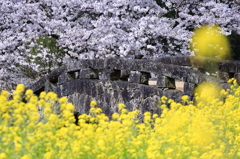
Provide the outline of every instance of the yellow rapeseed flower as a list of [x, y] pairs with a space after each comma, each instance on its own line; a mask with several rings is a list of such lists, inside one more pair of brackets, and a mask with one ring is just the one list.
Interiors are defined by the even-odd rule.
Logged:
[[33, 95], [33, 91], [30, 89], [28, 89], [25, 93], [26, 96], [32, 96]]
[[118, 109], [121, 110], [125, 108], [126, 107], [125, 104], [121, 103], [119, 104], [118, 105]]
[[16, 91], [23, 92], [25, 89], [24, 85], [22, 84], [18, 84], [16, 88]]
[[63, 96], [65, 97], [61, 97], [59, 100], [59, 103], [62, 104], [62, 103], [66, 103], [68, 99], [66, 98], [68, 97]]
[[46, 95], [46, 92], [41, 92], [39, 97], [40, 99], [44, 99]]
[[40, 158], [151, 158], [155, 159], [162, 158], [207, 158], [228, 158], [230, 159], [239, 158], [240, 126], [239, 88], [235, 86], [224, 95], [224, 100], [208, 98], [204, 102], [199, 102], [200, 98], [196, 98], [196, 102], [184, 106], [182, 102], [178, 103], [174, 101], [167, 103], [167, 98], [164, 99], [165, 103], [161, 114], [153, 114], [149, 112], [139, 115], [140, 111], [136, 110], [132, 111], [128, 111], [124, 104], [120, 105], [118, 113], [114, 113], [111, 120], [104, 114], [100, 108], [92, 107], [90, 114], [83, 114], [78, 117], [78, 125], [76, 126], [71, 104], [68, 104], [66, 98], [52, 102], [51, 97], [47, 99], [43, 98], [29, 100], [25, 103], [21, 101], [14, 101], [4, 98], [2, 94], [0, 100], [1, 105], [0, 108], [0, 142], [2, 145], [0, 148], [0, 159], [3, 158]]
[[73, 111], [74, 111], [74, 105], [71, 103], [67, 103], [66, 108], [66, 110]]
[[182, 98], [183, 102], [187, 102], [188, 100], [188, 95], [186, 95], [182, 96]]

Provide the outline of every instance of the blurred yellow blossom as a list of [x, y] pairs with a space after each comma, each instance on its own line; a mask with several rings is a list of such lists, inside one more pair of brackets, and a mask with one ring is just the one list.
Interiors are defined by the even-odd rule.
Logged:
[[207, 26], [202, 26], [202, 27], [195, 30], [190, 44], [191, 49], [193, 50], [195, 55], [198, 55], [206, 57], [218, 57], [223, 59], [230, 58], [230, 51], [229, 42], [227, 38], [224, 34], [221, 33], [221, 30], [219, 26], [215, 25], [205, 25]]
[[208, 100], [208, 98], [219, 98], [220, 96], [221, 89], [219, 85], [215, 83], [211, 82], [204, 82], [202, 83], [196, 87], [194, 91], [202, 100], [205, 99], [203, 100]]
[[121, 110], [125, 108], [126, 107], [125, 104], [121, 103], [119, 104], [118, 105], [118, 109]]
[[7, 159], [7, 155], [4, 153], [0, 153], [0, 159]]
[[93, 107], [97, 105], [97, 102], [95, 101], [91, 101], [90, 106], [91, 107]]

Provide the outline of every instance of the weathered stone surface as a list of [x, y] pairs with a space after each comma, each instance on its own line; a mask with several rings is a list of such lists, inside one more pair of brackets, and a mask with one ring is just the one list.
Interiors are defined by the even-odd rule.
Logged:
[[85, 68], [84, 61], [82, 60], [78, 60], [80, 61], [76, 61], [67, 63], [67, 71], [66, 72], [76, 71], [80, 71], [80, 69], [88, 68], [86, 66]]
[[44, 85], [47, 80], [47, 77], [42, 77], [42, 78], [30, 86], [28, 89], [32, 89], [34, 92], [38, 94], [39, 93], [41, 92], [39, 91], [44, 91]]
[[120, 79], [121, 71], [119, 70], [106, 69], [100, 73], [100, 77], [98, 77], [102, 80], [119, 80]]
[[[172, 65], [186, 66], [190, 66], [191, 64], [190, 58], [186, 56], [171, 56], [170, 58], [169, 56]], [[167, 62], [166, 64], [168, 64]]]
[[148, 72], [155, 73], [156, 74], [161, 73], [161, 69], [165, 66], [163, 65], [165, 64], [153, 62], [145, 62], [142, 69], [140, 71], [144, 72]]
[[169, 77], [172, 77], [173, 76], [174, 66], [172, 65], [163, 65], [163, 66], [161, 69], [160, 67], [162, 75]]
[[180, 91], [175, 89], [169, 89], [165, 91], [164, 90], [163, 95], [170, 99], [174, 99], [176, 102], [180, 102], [181, 100], [182, 95], [183, 97], [183, 92]]
[[79, 78], [82, 79], [99, 79], [98, 70], [90, 68], [85, 68], [87, 69], [81, 69], [79, 73]]
[[53, 90], [53, 92], [54, 92], [59, 96], [57, 97], [62, 97], [63, 96], [62, 93], [62, 86], [57, 86], [59, 87], [55, 87]]
[[140, 83], [141, 73], [138, 71], [131, 71], [130, 77], [129, 78], [129, 82], [132, 83], [138, 83], [139, 84]]
[[103, 59], [93, 59], [89, 62], [91, 63], [89, 64], [92, 69], [105, 69], [105, 62], [104, 64], [105, 60]]
[[190, 72], [188, 72], [187, 77], [187, 81], [186, 82], [194, 83], [195, 84], [199, 84], [205, 81], [206, 81], [206, 75], [197, 71], [193, 70]]
[[105, 62], [105, 69], [119, 69], [118, 63], [119, 65], [119, 60], [118, 59], [110, 58], [108, 59], [106, 59]]
[[54, 70], [50, 73], [47, 75], [47, 79], [51, 82], [58, 82], [58, 78], [62, 73], [66, 71], [67, 67], [68, 66], [65, 65], [61, 66], [58, 68]]
[[228, 72], [233, 73], [238, 72], [238, 62], [237, 61], [233, 61], [227, 60], [225, 61], [220, 63], [219, 66], [219, 70], [223, 72]]
[[186, 82], [184, 84], [184, 94], [189, 96], [193, 96], [194, 95], [194, 91], [196, 86], [197, 85], [192, 83]]
[[163, 63], [166, 64], [171, 64], [171, 58], [169, 57], [161, 57], [163, 58], [159, 58], [158, 61]]
[[61, 74], [58, 78], [58, 83], [56, 84], [60, 85], [64, 83], [74, 79], [69, 73], [65, 73]]
[[66, 83], [65, 82], [62, 86], [62, 91], [61, 89], [62, 93], [60, 93], [64, 96], [67, 96], [76, 92], [77, 91], [76, 87], [77, 89], [77, 80], [74, 80], [70, 81]]
[[217, 74], [217, 78], [226, 82], [230, 79], [230, 74], [228, 72], [224, 72], [218, 71]]
[[123, 103], [127, 103], [130, 99], [130, 92], [127, 90], [122, 90], [121, 93], [120, 93], [123, 100]]
[[236, 73], [235, 72], [234, 77], [239, 85], [240, 83], [240, 73]]
[[191, 63], [191, 57], [187, 56], [170, 56], [166, 57], [154, 58], [155, 59], [149, 58], [146, 60], [149, 62], [158, 63], [169, 64], [183, 66], [189, 66], [193, 65]]
[[220, 84], [220, 86], [221, 88], [226, 90], [229, 89], [230, 89], [230, 84], [228, 83], [224, 83]]
[[92, 100], [96, 100], [95, 99], [88, 95], [84, 94], [75, 93], [68, 96], [68, 101], [74, 104], [75, 106], [75, 112], [79, 112], [81, 114], [88, 114], [90, 109], [90, 103]]
[[157, 85], [156, 83], [157, 87], [162, 88], [176, 88], [175, 83], [175, 79], [168, 77], [159, 75], [157, 78]]
[[187, 81], [187, 76], [189, 71], [192, 71], [190, 69], [182, 67], [176, 66], [175, 66], [172, 74], [172, 78], [175, 79], [183, 81]]
[[49, 82], [51, 81], [46, 81], [44, 85], [44, 91], [47, 92], [52, 92], [57, 85], [53, 83]]
[[131, 73], [129, 77], [129, 82], [132, 83], [144, 84], [148, 85], [149, 78], [151, 77], [150, 73], [146, 72], [132, 71], [131, 72]]
[[150, 87], [146, 85], [141, 85], [140, 88], [141, 96], [142, 98], [146, 98], [152, 96], [157, 95], [157, 89], [154, 88], [154, 86], [150, 86]]

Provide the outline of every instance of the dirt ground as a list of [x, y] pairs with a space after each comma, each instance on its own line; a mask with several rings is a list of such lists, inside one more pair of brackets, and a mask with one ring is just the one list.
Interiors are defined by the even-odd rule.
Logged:
[[[177, 89], [183, 92], [184, 82], [180, 82], [176, 81], [175, 83], [176, 85], [176, 89]], [[149, 81], [149, 85], [156, 85], [157, 81]]]

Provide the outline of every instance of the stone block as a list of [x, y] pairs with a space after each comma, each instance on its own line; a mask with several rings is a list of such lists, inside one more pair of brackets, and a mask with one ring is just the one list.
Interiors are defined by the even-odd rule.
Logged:
[[238, 69], [238, 62], [229, 60], [225, 60], [224, 62], [219, 63], [219, 70], [223, 72], [227, 72], [234, 73], [238, 71], [237, 67]]
[[186, 82], [184, 84], [184, 94], [189, 96], [193, 96], [194, 94], [194, 92], [196, 85], [197, 84]]
[[79, 61], [72, 60], [74, 61], [69, 61], [67, 64], [67, 72], [72, 71], [78, 71], [83, 68], [85, 68], [84, 63], [83, 65], [84, 61], [85, 60], [77, 60]]
[[85, 68], [87, 69], [81, 69], [79, 73], [79, 78], [82, 79], [99, 79], [98, 70], [90, 68]]
[[176, 87], [175, 83], [175, 79], [168, 77], [159, 75], [157, 78], [157, 85], [156, 83], [157, 87], [162, 88], [171, 88], [175, 89]]
[[119, 80], [120, 79], [121, 71], [119, 70], [106, 69], [99, 73], [100, 75], [99, 79], [104, 80]]
[[131, 71], [131, 73], [129, 77], [129, 82], [132, 83], [136, 83], [140, 84], [140, 79], [141, 73], [138, 71]]
[[42, 91], [44, 91], [44, 85], [47, 80], [46, 76], [43, 77], [36, 82], [30, 86], [29, 85], [28, 89], [32, 89], [34, 92], [38, 94], [39, 93]]
[[131, 71], [130, 77], [129, 78], [129, 82], [131, 83], [135, 83], [144, 84], [148, 85], [149, 78], [151, 77], [150, 73], [144, 72], [135, 71]]
[[58, 78], [58, 85], [60, 85], [64, 83], [74, 79], [75, 78], [71, 77], [73, 76], [68, 73], [65, 73], [61, 74]]
[[174, 65], [170, 65], [164, 64], [166, 65], [162, 65], [162, 67], [158, 69], [161, 70], [162, 75], [169, 77], [172, 77], [173, 75], [173, 74], [175, 67]]
[[170, 99], [172, 99], [177, 102], [180, 102], [181, 100], [182, 95], [183, 97], [183, 93], [181, 91], [174, 89], [168, 89], [170, 90], [163, 91], [163, 95]]
[[152, 86], [144, 85], [143, 84], [140, 88], [141, 97], [144, 98], [145, 98], [156, 95], [158, 92], [158, 90], [153, 88]]
[[62, 95], [61, 86], [58, 86], [54, 88], [53, 91], [54, 92], [59, 96], [57, 97], [62, 97]]
[[162, 57], [158, 59], [158, 61], [163, 63], [166, 64], [171, 64], [171, 58], [169, 57]]
[[46, 81], [44, 85], [44, 91], [47, 92], [52, 92], [55, 88], [56, 86], [57, 85], [49, 81]]
[[160, 72], [162, 72], [161, 69], [161, 67], [162, 69], [164, 64], [160, 63], [152, 62], [145, 62], [142, 69], [140, 70], [143, 72], [149, 72], [157, 74]]
[[188, 72], [187, 77], [187, 81], [186, 82], [194, 83], [195, 84], [199, 84], [205, 81], [206, 81], [206, 75], [202, 73], [195, 70], [192, 70]]
[[62, 83], [61, 89], [62, 87], [62, 94], [61, 92], [62, 96], [67, 96], [74, 93], [75, 92], [76, 92], [78, 87], [77, 86], [77, 80], [72, 80], [68, 82], [67, 82], [63, 84]]
[[111, 58], [109, 58], [105, 60], [105, 68], [108, 69], [116, 69], [116, 65], [120, 62], [119, 61], [118, 59]]
[[223, 83], [219, 85], [221, 86], [220, 87], [225, 90], [230, 89], [230, 84], [228, 83]]
[[235, 72], [234, 77], [239, 85], [240, 83], [240, 73], [236, 73]]
[[190, 58], [187, 56], [172, 56], [170, 60], [171, 60], [171, 64], [175, 65], [186, 66], [190, 66], [191, 65]]
[[103, 69], [106, 67], [104, 66], [105, 60], [103, 59], [91, 59], [91, 65], [90, 63], [91, 67], [91, 68], [96, 69]]
[[183, 81], [187, 81], [187, 75], [189, 71], [189, 68], [187, 68], [179, 66], [174, 66], [175, 69], [173, 71], [172, 78], [177, 79]]
[[123, 90], [120, 92], [120, 94], [125, 104], [126, 103], [130, 100], [130, 95], [129, 90], [125, 90], [127, 89]]
[[226, 82], [230, 79], [230, 74], [228, 72], [224, 72], [218, 71], [217, 74], [217, 78]]
[[66, 71], [67, 67], [66, 65], [63, 65], [58, 68], [54, 70], [50, 73], [47, 75], [47, 79], [51, 82], [53, 83], [56, 82], [54, 83], [58, 82], [58, 77]]

